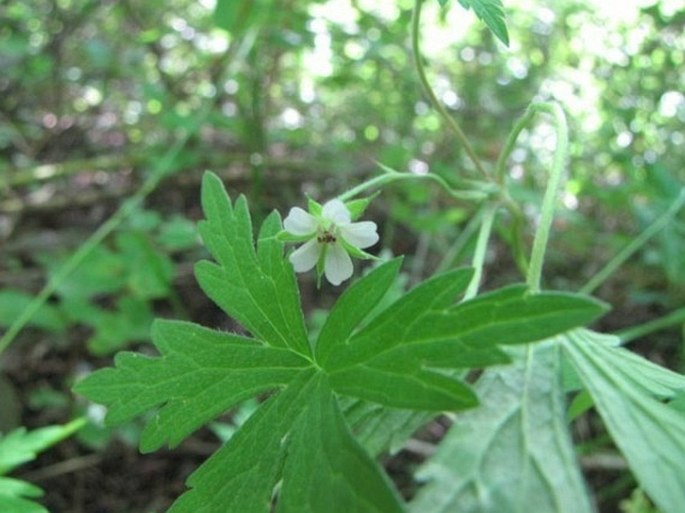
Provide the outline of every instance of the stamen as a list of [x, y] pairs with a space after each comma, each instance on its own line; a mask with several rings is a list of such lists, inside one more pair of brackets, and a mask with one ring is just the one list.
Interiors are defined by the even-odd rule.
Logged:
[[317, 242], [322, 243], [335, 243], [337, 239], [333, 234], [328, 231], [324, 231], [324, 232], [318, 235], [317, 238]]

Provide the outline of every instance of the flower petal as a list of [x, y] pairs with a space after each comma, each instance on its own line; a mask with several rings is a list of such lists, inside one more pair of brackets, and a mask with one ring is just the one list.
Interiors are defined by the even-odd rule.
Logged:
[[325, 260], [324, 274], [330, 283], [337, 286], [343, 281], [347, 279], [352, 275], [353, 269], [352, 261], [350, 257], [343, 247], [338, 244], [330, 244], [327, 249]]
[[347, 225], [340, 228], [340, 234], [346, 242], [358, 248], [366, 248], [375, 244], [379, 239], [377, 232], [377, 226], [374, 222], [368, 221], [362, 221]]
[[316, 264], [319, 258], [321, 251], [321, 246], [316, 239], [311, 239], [290, 254], [289, 259], [293, 266], [295, 271], [299, 273], [311, 270]]
[[328, 220], [339, 226], [350, 223], [351, 219], [350, 211], [342, 201], [338, 199], [334, 199], [325, 203], [322, 210], [322, 217], [327, 220]]
[[286, 231], [292, 234], [302, 236], [315, 233], [317, 229], [318, 223], [316, 218], [301, 208], [297, 207], [290, 208], [290, 210], [288, 215], [283, 222], [284, 228]]

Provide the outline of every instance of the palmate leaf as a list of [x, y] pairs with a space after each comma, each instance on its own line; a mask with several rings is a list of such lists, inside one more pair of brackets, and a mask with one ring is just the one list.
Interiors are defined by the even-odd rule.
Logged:
[[155, 357], [123, 352], [116, 357], [114, 368], [97, 371], [76, 386], [77, 391], [108, 406], [108, 423], [120, 423], [150, 412], [140, 445], [145, 452], [167, 444], [172, 446], [244, 399], [265, 393], [272, 394], [226, 444], [188, 479], [189, 490], [172, 505], [172, 513], [386, 512], [403, 511], [403, 505], [381, 469], [352, 435], [341, 403], [372, 401], [382, 406], [424, 411], [387, 414], [377, 406], [365, 420], [365, 427], [375, 425], [372, 450], [387, 446], [379, 421], [402, 422], [405, 435], [420, 420], [446, 408], [457, 410], [477, 404], [474, 393], [458, 378], [462, 369], [508, 361], [498, 344], [531, 342], [588, 322], [604, 311], [601, 304], [583, 297], [557, 294], [528, 295], [523, 287], [509, 288], [454, 307], [473, 273], [469, 270], [455, 270], [427, 281], [378, 312], [384, 296], [395, 279], [402, 260], [387, 261], [348, 288], [333, 308], [316, 341], [311, 346], [305, 331], [293, 269], [283, 254], [283, 243], [275, 237], [281, 228], [277, 213], [264, 220], [255, 248], [247, 202], [241, 197], [232, 203], [218, 177], [207, 173], [203, 182], [203, 207], [206, 218], [199, 230], [216, 263], [202, 262], [195, 269], [203, 290], [228, 314], [235, 318], [252, 336], [225, 333], [184, 322], [160, 321], [154, 325], [152, 339], [160, 354]]
[[564, 415], [564, 391], [560, 380], [558, 340], [515, 351], [513, 365], [485, 371], [475, 386], [482, 404], [479, 408], [459, 415], [438, 450], [418, 472], [417, 477], [427, 482], [410, 505], [412, 512], [450, 513], [457, 511], [464, 513], [517, 513], [522, 511], [566, 513], [590, 513], [592, 509], [575, 458]]
[[155, 450], [167, 443], [173, 447], [194, 431], [241, 401], [289, 383], [299, 372], [310, 366], [310, 362], [290, 350], [263, 345], [254, 340], [208, 329], [190, 323], [169, 321], [157, 321], [152, 332], [154, 342], [163, 358], [154, 358], [131, 352], [120, 352], [115, 359], [116, 368], [103, 370], [77, 385], [76, 390], [95, 400], [109, 405], [107, 420], [110, 425], [120, 424], [162, 405], [153, 422], [148, 423], [142, 435], [141, 448], [144, 452]]
[[636, 478], [641, 487], [664, 513], [680, 513], [685, 503], [685, 414], [661, 401], [676, 397], [678, 392], [685, 390], [685, 377], [658, 366], [618, 346], [618, 339], [586, 330], [576, 330], [565, 335], [564, 351], [593, 399], [595, 405], [615, 443], [627, 459]]

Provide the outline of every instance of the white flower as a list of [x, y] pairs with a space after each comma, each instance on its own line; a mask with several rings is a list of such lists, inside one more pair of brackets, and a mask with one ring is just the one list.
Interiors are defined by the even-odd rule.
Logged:
[[289, 258], [296, 272], [306, 272], [316, 267], [320, 276], [321, 269], [330, 283], [337, 286], [352, 275], [353, 269], [350, 253], [363, 259], [370, 256], [360, 250], [371, 246], [379, 240], [376, 223], [370, 221], [352, 222], [350, 210], [340, 199], [333, 199], [324, 204], [319, 213], [314, 215], [298, 207], [292, 208], [283, 223], [285, 231], [292, 236], [291, 240], [306, 241], [303, 245], [294, 251]]

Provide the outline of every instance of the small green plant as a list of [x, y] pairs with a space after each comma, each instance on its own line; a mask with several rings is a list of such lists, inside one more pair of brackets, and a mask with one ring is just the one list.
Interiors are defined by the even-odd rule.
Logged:
[[[204, 292], [252, 335], [244, 336], [177, 321], [156, 321], [152, 338], [160, 356], [120, 353], [113, 368], [97, 371], [75, 386], [79, 393], [108, 406], [108, 422], [115, 425], [148, 414], [140, 448], [145, 452], [179, 444], [186, 436], [248, 398], [269, 396], [235, 433], [187, 482], [189, 489], [172, 505], [170, 512], [360, 512], [505, 512], [524, 511], [590, 513], [593, 509], [577, 463], [566, 420], [565, 394], [582, 389], [576, 410], [594, 405], [643, 489], [664, 513], [678, 513], [685, 501], [685, 416], [670, 404], [685, 388], [685, 378], [623, 349], [619, 337], [599, 334], [583, 327], [605, 312], [605, 306], [585, 295], [540, 291], [543, 263], [568, 150], [568, 130], [563, 110], [556, 104], [534, 103], [514, 127], [493, 170], [482, 165], [459, 126], [438, 102], [428, 82], [419, 56], [418, 31], [422, 0], [415, 1], [412, 38], [417, 70], [427, 95], [461, 143], [481, 177], [454, 185], [435, 173], [402, 173], [381, 164], [382, 173], [322, 205], [310, 199], [308, 213], [295, 206], [283, 225], [276, 211], [265, 219], [255, 240], [248, 204], [243, 196], [232, 202], [218, 177], [207, 172], [203, 180], [201, 236], [215, 262], [203, 261], [196, 265], [196, 276]], [[395, 289], [401, 258], [387, 260], [344, 290], [315, 336], [307, 334], [294, 273], [315, 269], [336, 286], [353, 274], [350, 256], [370, 258], [363, 250], [377, 241], [374, 225], [353, 222], [363, 211], [370, 199], [352, 200], [369, 189], [403, 181], [436, 182], [450, 197], [483, 205], [475, 221], [478, 234], [471, 267], [438, 273], [390, 301], [382, 301], [388, 290]], [[522, 209], [508, 194], [506, 164], [519, 135], [540, 114], [552, 116], [558, 140], [529, 260], [524, 250]], [[381, 451], [398, 447], [418, 426], [442, 411], [453, 412], [455, 424], [416, 476], [425, 482], [411, 502], [405, 504], [373, 457]], [[511, 249], [528, 283], [479, 294], [482, 268], [495, 217], [503, 207], [512, 218]], [[660, 219], [605, 267], [582, 290], [588, 294], [676, 214], [685, 202], [683, 193]], [[505, 44], [509, 42], [500, 1], [460, 1], [475, 12]], [[286, 258], [283, 241], [305, 243]], [[473, 368], [485, 370], [472, 387], [466, 377]], [[575, 385], [566, 389], [561, 375]]]
[[[654, 235], [662, 236], [661, 264], [673, 283], [683, 282], [677, 242], [668, 237], [681, 229], [674, 219], [685, 203], [678, 181], [664, 180], [652, 194], [663, 199], [635, 207], [658, 219], [597, 272], [577, 293], [541, 291], [546, 250], [569, 151], [568, 129], [563, 109], [556, 103], [532, 103], [513, 129], [490, 163], [481, 161], [462, 129], [431, 89], [418, 43], [422, 0], [414, 0], [411, 44], [417, 73], [426, 97], [470, 160], [455, 174], [458, 159], [411, 173], [397, 171], [408, 156], [398, 144], [392, 167], [379, 163], [382, 173], [321, 204], [310, 198], [307, 211], [294, 206], [283, 222], [276, 211], [264, 219], [256, 235], [246, 198], [231, 199], [218, 176], [206, 172], [201, 192], [205, 216], [198, 229], [213, 260], [198, 262], [195, 274], [204, 292], [245, 330], [237, 334], [182, 321], [153, 320], [152, 299], [171, 297], [172, 264], [135, 225], [144, 198], [177, 167], [181, 149], [194, 138], [220, 96], [208, 100], [208, 108], [186, 116], [154, 99], [146, 104], [165, 111], [167, 123], [184, 135], [158, 162], [140, 189], [69, 259], [53, 267], [49, 282], [35, 298], [11, 290], [0, 292], [0, 325], [10, 327], [0, 338], [0, 354], [26, 324], [62, 334], [70, 321], [86, 324], [95, 330], [89, 347], [96, 355], [117, 350], [132, 340], [150, 337], [159, 354], [119, 352], [112, 367], [94, 372], [75, 386], [76, 391], [108, 408], [107, 423], [122, 426], [139, 417], [146, 424], [139, 443], [143, 453], [178, 444], [205, 425], [226, 442], [187, 479], [188, 488], [169, 509], [172, 513], [360, 512], [591, 513], [594, 507], [577, 460], [568, 421], [593, 406], [629, 467], [641, 491], [622, 506], [627, 510], [681, 513], [685, 495], [685, 377], [634, 354], [621, 346], [635, 337], [684, 322], [685, 310], [611, 336], [587, 328], [608, 307], [588, 296]], [[358, 219], [374, 197], [369, 191], [410, 182], [416, 202], [424, 202], [431, 184], [449, 197], [458, 216], [475, 211], [434, 275], [407, 288], [402, 257], [375, 257], [376, 225]], [[233, 99], [254, 116], [245, 123], [254, 193], [263, 187], [262, 156], [268, 154], [264, 129], [259, 32], [273, 36], [282, 26], [262, 30], [259, 23], [280, 13], [274, 2], [216, 1], [215, 22], [232, 33], [228, 54], [247, 61], [249, 89], [241, 77]], [[546, 188], [533, 229], [510, 179], [507, 165], [520, 135], [541, 116], [549, 119], [557, 137]], [[49, 427], [29, 434], [20, 429], [0, 438], [0, 511], [46, 511], [31, 501], [41, 491], [3, 475], [67, 431]], [[449, 415], [453, 425], [414, 476], [420, 485], [405, 502], [375, 457], [399, 450], [416, 430], [440, 414]], [[330, 311], [319, 311], [315, 329], [307, 331], [295, 273], [313, 271], [337, 287], [352, 278]], [[499, 231], [525, 281], [481, 294], [481, 279], [493, 229]], [[509, 41], [501, 0], [458, 0], [462, 7], [472, 10], [506, 46]], [[156, 239], [166, 250], [194, 243], [194, 230], [183, 219]], [[400, 219], [414, 222], [417, 233], [430, 231], [407, 204]], [[453, 261], [473, 241], [471, 266], [453, 269]], [[367, 274], [355, 279], [352, 257], [374, 261]], [[238, 408], [234, 426], [215, 423], [218, 416]], [[369, 141], [379, 139], [376, 124], [363, 134]], [[106, 294], [108, 306], [103, 308], [94, 299]], [[307, 142], [313, 131], [291, 136]], [[530, 252], [524, 234], [535, 233]], [[223, 119], [217, 126], [234, 127], [234, 120]], [[437, 206], [437, 218], [448, 212]]]
[[510, 360], [501, 347], [533, 342], [590, 322], [605, 310], [601, 304], [588, 298], [564, 293], [531, 293], [525, 285], [508, 287], [457, 304], [456, 298], [466, 290], [474, 275], [472, 268], [450, 271], [423, 282], [372, 318], [367, 317], [394, 281], [401, 264], [399, 257], [384, 263], [346, 290], [333, 308], [315, 341], [306, 335], [293, 268], [284, 257], [279, 214], [273, 213], [263, 222], [255, 247], [247, 202], [242, 196], [233, 205], [216, 175], [206, 174], [203, 186], [203, 208], [207, 219], [200, 224], [200, 234], [217, 263], [199, 262], [195, 272], [206, 294], [254, 335], [254, 339], [211, 330], [187, 322], [157, 321], [152, 338], [162, 356], [152, 358], [133, 353], [118, 354], [115, 368], [98, 371], [81, 382], [75, 390], [109, 407], [108, 422], [123, 423], [148, 411], [157, 410], [142, 434], [141, 449], [148, 452], [167, 444], [175, 446], [189, 434], [243, 400], [262, 393], [277, 391], [189, 481], [190, 490], [177, 501], [170, 511], [265, 511], [276, 494], [279, 511], [397, 511], [403, 508], [396, 492], [370, 455], [355, 440], [338, 402], [341, 395], [395, 408], [433, 412], [456, 411], [477, 406], [477, 398], [460, 376], [459, 371], [504, 363]]
[[77, 419], [63, 426], [51, 426], [37, 429], [29, 432], [23, 428], [19, 428], [4, 435], [0, 434], [0, 511], [8, 513], [47, 513], [47, 509], [33, 501], [43, 495], [43, 490], [27, 482], [9, 477], [6, 475], [19, 466], [35, 459], [38, 453], [42, 452], [78, 431], [86, 422], [82, 419]]

